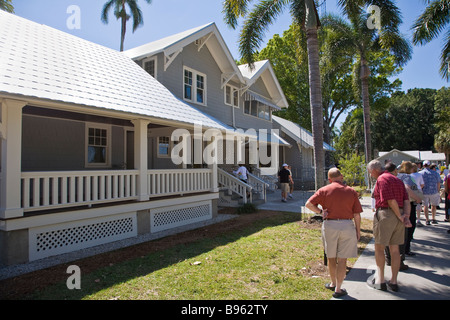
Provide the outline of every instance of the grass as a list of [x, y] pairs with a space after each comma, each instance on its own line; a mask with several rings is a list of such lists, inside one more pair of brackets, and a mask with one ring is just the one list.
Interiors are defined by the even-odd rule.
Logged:
[[[101, 268], [91, 273], [81, 275], [81, 290], [68, 290], [65, 281], [33, 293], [28, 299], [123, 300], [139, 300], [143, 299], [158, 300], [258, 300], [262, 299], [279, 300], [315, 300], [330, 299], [330, 291], [323, 287], [328, 280], [326, 268], [323, 264], [323, 250], [319, 223], [309, 223], [297, 214], [281, 212], [263, 216], [254, 223], [244, 228], [200, 239], [192, 243], [181, 244], [127, 261]], [[369, 230], [370, 222], [363, 220], [362, 230], [366, 232], [359, 246], [364, 247], [371, 237]]]

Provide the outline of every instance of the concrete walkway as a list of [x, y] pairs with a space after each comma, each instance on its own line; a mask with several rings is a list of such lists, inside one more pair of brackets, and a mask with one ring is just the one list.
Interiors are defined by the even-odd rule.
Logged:
[[[411, 249], [416, 255], [406, 257], [405, 264], [409, 266], [408, 270], [400, 272], [398, 277], [399, 291], [393, 292], [389, 290], [385, 292], [371, 288], [366, 284], [367, 278], [372, 277], [376, 268], [374, 254], [374, 240], [370, 242], [351, 270], [347, 275], [342, 287], [346, 289], [349, 294], [340, 300], [450, 300], [450, 234], [446, 232], [450, 227], [450, 223], [444, 221], [444, 204], [440, 203], [442, 209], [437, 210], [436, 218], [439, 224], [426, 226], [423, 212], [421, 216], [423, 227], [415, 228], [414, 239], [411, 245]], [[268, 195], [268, 202], [257, 207], [261, 209], [295, 212], [300, 213], [302, 207], [312, 193], [296, 191], [292, 199], [285, 203], [281, 202], [280, 191]], [[360, 200], [364, 211], [361, 217], [372, 219], [373, 215], [370, 205], [372, 198], [364, 197]], [[385, 271], [385, 277], [388, 281], [391, 276], [390, 267], [386, 266]]]

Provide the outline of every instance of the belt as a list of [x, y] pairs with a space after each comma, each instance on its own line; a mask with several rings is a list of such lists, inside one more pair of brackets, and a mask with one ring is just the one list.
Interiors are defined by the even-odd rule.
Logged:
[[[383, 210], [392, 209], [389, 207], [381, 207], [377, 208], [377, 210]], [[403, 209], [403, 207], [399, 207], [399, 209]]]
[[327, 220], [340, 221], [346, 221], [351, 220], [353, 219], [335, 219], [334, 219], [327, 218], [323, 220]]

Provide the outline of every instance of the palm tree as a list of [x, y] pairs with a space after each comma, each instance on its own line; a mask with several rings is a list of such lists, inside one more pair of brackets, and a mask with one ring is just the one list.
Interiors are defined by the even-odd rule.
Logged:
[[[143, 24], [143, 19], [142, 12], [137, 4], [137, 0], [109, 0], [104, 6], [102, 10], [102, 14], [101, 19], [104, 23], [108, 23], [108, 15], [111, 8], [115, 5], [114, 12], [117, 19], [121, 19], [122, 26], [121, 33], [121, 38], [120, 51], [123, 51], [124, 46], [124, 42], [126, 31], [126, 24], [130, 17], [134, 18], [133, 19], [133, 32], [141, 25]], [[127, 14], [126, 7], [127, 4], [131, 12], [131, 16]], [[151, 4], [152, 0], [144, 0], [149, 4]]]
[[12, 0], [0, 0], [0, 10], [3, 10], [7, 12], [14, 13], [14, 8], [12, 4]]
[[249, 13], [249, 5], [251, 0], [224, 0], [223, 12], [225, 16], [225, 22], [233, 28], [237, 28], [237, 20], [241, 17], [245, 17], [244, 25], [240, 35], [239, 48], [242, 58], [251, 66], [253, 66], [255, 53], [261, 44], [266, 30], [288, 6], [295, 23], [305, 28], [307, 39], [309, 74], [310, 102], [312, 123], [312, 131], [314, 142], [315, 180], [316, 189], [320, 188], [324, 183], [324, 162], [323, 139], [323, 116], [322, 99], [319, 64], [319, 47], [317, 34], [320, 23], [314, 0], [260, 0]]
[[[361, 94], [363, 107], [364, 119], [365, 153], [365, 159], [367, 164], [372, 158], [372, 146], [370, 124], [369, 83], [370, 72], [368, 54], [372, 50], [384, 49], [389, 51], [395, 58], [397, 65], [401, 67], [407, 63], [411, 58], [411, 46], [407, 40], [400, 34], [399, 27], [402, 21], [400, 12], [393, 1], [385, 0], [339, 0], [339, 4], [342, 8], [350, 23], [346, 23], [343, 19], [336, 19], [327, 22], [337, 30], [340, 30], [341, 37], [337, 41], [336, 45], [341, 46], [353, 46], [356, 59], [357, 59], [354, 71], [359, 77]], [[370, 28], [366, 25], [369, 17], [364, 8], [374, 4], [380, 8], [380, 23], [381, 29]]]
[[[413, 36], [413, 41], [414, 45], [424, 45], [437, 37], [450, 21], [450, 0], [436, 0], [432, 1], [427, 1], [428, 5], [420, 17], [416, 21], [413, 26], [414, 31]], [[440, 73], [443, 79], [450, 80], [450, 28], [447, 28], [446, 41], [442, 50], [441, 57]]]

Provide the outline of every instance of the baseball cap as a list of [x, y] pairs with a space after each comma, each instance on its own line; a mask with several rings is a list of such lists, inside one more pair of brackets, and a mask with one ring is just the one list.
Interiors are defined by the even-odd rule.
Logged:
[[424, 166], [429, 166], [431, 164], [429, 160], [425, 160], [423, 163]]
[[286, 164], [281, 165], [284, 167], [289, 165], [285, 163]]

